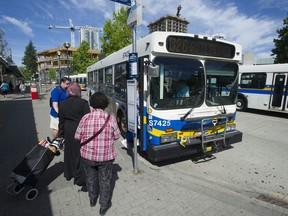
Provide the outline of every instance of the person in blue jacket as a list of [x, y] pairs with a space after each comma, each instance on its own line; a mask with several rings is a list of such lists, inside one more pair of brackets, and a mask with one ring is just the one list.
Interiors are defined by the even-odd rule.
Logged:
[[3, 97], [6, 98], [9, 90], [9, 87], [6, 81], [3, 81], [3, 82], [0, 87]]
[[180, 97], [188, 97], [190, 96], [189, 91], [189, 87], [186, 83], [182, 81], [183, 82], [179, 82], [174, 85], [173, 93], [173, 97], [179, 98]]
[[53, 139], [57, 137], [59, 128], [58, 130], [59, 118], [58, 114], [59, 108], [59, 104], [67, 98], [67, 89], [69, 86], [71, 82], [70, 78], [64, 77], [60, 79], [60, 85], [54, 88], [51, 93], [51, 98], [52, 104], [50, 112], [50, 127], [52, 130], [52, 135]]

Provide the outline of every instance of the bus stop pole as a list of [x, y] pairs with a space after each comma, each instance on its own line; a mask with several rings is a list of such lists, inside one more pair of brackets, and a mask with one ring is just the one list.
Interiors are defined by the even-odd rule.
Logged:
[[[135, 123], [136, 127], [135, 128], [133, 140], [134, 146], [134, 172], [137, 173], [138, 173], [138, 160], [137, 143], [137, 133], [138, 125], [137, 118], [138, 120], [137, 112], [137, 106], [136, 104], [134, 112], [136, 115], [136, 119]], [[136, 51], [136, 25], [133, 26], [133, 30], [132, 47], [132, 52], [135, 53]], [[135, 105], [137, 100], [136, 95], [135, 100]], [[137, 83], [136, 81], [135, 83]]]

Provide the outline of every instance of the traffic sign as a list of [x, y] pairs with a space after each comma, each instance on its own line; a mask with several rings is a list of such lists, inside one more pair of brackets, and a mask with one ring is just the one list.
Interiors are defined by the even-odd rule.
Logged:
[[137, 4], [134, 4], [133, 6], [128, 9], [128, 14], [127, 23], [128, 27], [140, 26], [142, 23], [142, 6]]
[[138, 59], [138, 53], [129, 53], [129, 64], [128, 77], [130, 78], [134, 78], [135, 76], [135, 79], [138, 75], [138, 63], [137, 65]]
[[131, 0], [110, 0], [112, 1], [126, 5], [131, 6]]

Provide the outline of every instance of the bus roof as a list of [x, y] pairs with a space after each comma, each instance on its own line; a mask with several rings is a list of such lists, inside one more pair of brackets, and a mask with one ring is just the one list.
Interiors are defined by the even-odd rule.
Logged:
[[80, 74], [74, 75], [70, 75], [70, 78], [74, 78], [87, 77], [87, 73], [82, 73]]
[[239, 71], [240, 73], [247, 72], [288, 72], [288, 64], [268, 64], [266, 65], [239, 65]]
[[[158, 54], [169, 56], [173, 55], [184, 56], [194, 56], [200, 58], [207, 58], [205, 59], [213, 58], [213, 56], [209, 56], [185, 53], [186, 52], [169, 52], [167, 48], [169, 48], [167, 44], [167, 40], [168, 36], [173, 36], [183, 38], [183, 43], [187, 43], [190, 37], [203, 43], [203, 41], [213, 43], [217, 41], [218, 43], [217, 45], [213, 45], [213, 48], [217, 49], [218, 47], [221, 48], [220, 46], [226, 46], [230, 45], [235, 47], [235, 56], [233, 59], [219, 57], [219, 59], [231, 60], [236, 61], [240, 61], [242, 56], [242, 50], [240, 45], [238, 44], [219, 39], [215, 39], [215, 38], [198, 35], [186, 33], [168, 32], [154, 32], [144, 37], [139, 39], [136, 44], [137, 49], [138, 57]], [[110, 65], [117, 64], [126, 61], [128, 61], [129, 53], [132, 53], [132, 44], [118, 51], [113, 53], [105, 58], [90, 66], [87, 69], [88, 72], [91, 71], [109, 66]], [[215, 50], [209, 51], [211, 50], [201, 48], [201, 44], [198, 45], [196, 41], [190, 43], [193, 49], [197, 49], [201, 51], [203, 50], [207, 52], [212, 52]]]

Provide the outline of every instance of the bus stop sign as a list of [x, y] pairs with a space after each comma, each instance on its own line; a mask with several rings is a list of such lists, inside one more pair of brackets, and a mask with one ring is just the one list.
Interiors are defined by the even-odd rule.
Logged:
[[128, 61], [129, 63], [128, 78], [137, 78], [138, 76], [138, 53], [129, 53], [129, 61]]
[[126, 5], [131, 6], [131, 0], [110, 0], [121, 4], [122, 4]]

